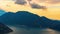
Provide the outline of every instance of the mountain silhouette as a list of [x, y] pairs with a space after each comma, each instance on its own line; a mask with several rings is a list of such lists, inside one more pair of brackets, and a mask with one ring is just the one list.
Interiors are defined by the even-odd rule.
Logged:
[[47, 17], [42, 16], [41, 19], [42, 23], [40, 23], [41, 26], [47, 28], [54, 29], [52, 30], [60, 31], [60, 20], [56, 20], [45, 18]]
[[6, 34], [12, 32], [14, 30], [12, 30], [7, 26], [1, 23], [0, 24], [0, 34]]
[[39, 27], [40, 24], [38, 23], [40, 19], [39, 20], [40, 17], [39, 16], [26, 11], [20, 11], [16, 13], [9, 12], [5, 14], [0, 17], [1, 21], [0, 19], [1, 22], [6, 24], [13, 25], [13, 24], [16, 25], [24, 25], [30, 27]]
[[6, 13], [4, 10], [0, 9], [0, 16]]
[[15, 13], [9, 12], [5, 13], [4, 15], [0, 16], [0, 22], [1, 22], [8, 25], [14, 25], [18, 26], [16, 25], [20, 26], [23, 25], [21, 26], [25, 26], [33, 28], [48, 28], [53, 29], [59, 31], [60, 31], [60, 21], [58, 20], [53, 20], [48, 18], [44, 16], [42, 16], [42, 17], [32, 13], [27, 11], [19, 11]]

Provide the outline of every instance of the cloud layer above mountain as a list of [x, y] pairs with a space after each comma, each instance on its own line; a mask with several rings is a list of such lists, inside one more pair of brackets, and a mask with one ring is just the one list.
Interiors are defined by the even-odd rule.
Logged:
[[37, 4], [33, 3], [34, 4], [30, 4], [31, 8], [36, 9], [46, 9], [46, 7], [45, 6], [41, 6]]
[[27, 3], [25, 0], [16, 0], [17, 1], [14, 3], [19, 4], [23, 5]]
[[40, 6], [39, 4], [35, 3], [29, 3], [33, 0], [27, 0], [27, 1], [25, 0], [16, 0], [16, 2], [15, 3], [20, 5], [24, 5], [28, 3], [26, 2], [28, 1], [29, 4], [31, 8], [36, 9], [46, 9], [46, 6]]
[[[41, 1], [39, 2], [45, 2], [53, 4], [58, 3], [60, 3], [60, 0], [35, 0], [36, 2], [39, 1], [37, 2]], [[27, 0], [27, 1], [25, 0], [16, 0], [16, 3], [19, 4], [20, 3], [21, 4], [22, 3], [23, 4], [27, 2], [28, 1], [32, 1], [34, 0]]]

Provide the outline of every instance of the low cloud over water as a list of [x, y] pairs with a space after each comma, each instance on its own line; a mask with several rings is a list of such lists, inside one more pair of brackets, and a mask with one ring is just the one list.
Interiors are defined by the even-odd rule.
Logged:
[[60, 33], [51, 29], [45, 29], [41, 28], [43, 29], [37, 28], [23, 28], [15, 26], [10, 27], [15, 31], [9, 34], [58, 34]]

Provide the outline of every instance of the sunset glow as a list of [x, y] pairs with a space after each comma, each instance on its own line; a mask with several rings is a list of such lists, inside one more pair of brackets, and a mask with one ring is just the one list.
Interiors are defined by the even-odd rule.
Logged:
[[[37, 0], [32, 0], [32, 2], [36, 3], [42, 6], [46, 6], [47, 8], [47, 10], [37, 9], [35, 9], [31, 8], [29, 4], [22, 5], [18, 4], [15, 4], [15, 1], [11, 0], [0, 0], [0, 9], [2, 9], [6, 11], [7, 12], [13, 12], [22, 11], [22, 10], [31, 12], [37, 14], [41, 16], [45, 16], [51, 19], [56, 19], [60, 20], [60, 15], [59, 17], [60, 13], [60, 3], [55, 2], [55, 4], [53, 3], [49, 3], [53, 0], [43, 0], [45, 1], [39, 0], [41, 1]], [[27, 1], [28, 0], [26, 0], [26, 1]]]

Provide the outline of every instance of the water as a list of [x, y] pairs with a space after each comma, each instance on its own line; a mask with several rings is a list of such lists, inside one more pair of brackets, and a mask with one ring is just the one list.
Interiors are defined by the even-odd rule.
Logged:
[[9, 27], [15, 31], [12, 32], [8, 34], [60, 34], [60, 32], [53, 30], [48, 28], [46, 29], [34, 28], [25, 28], [14, 26]]

